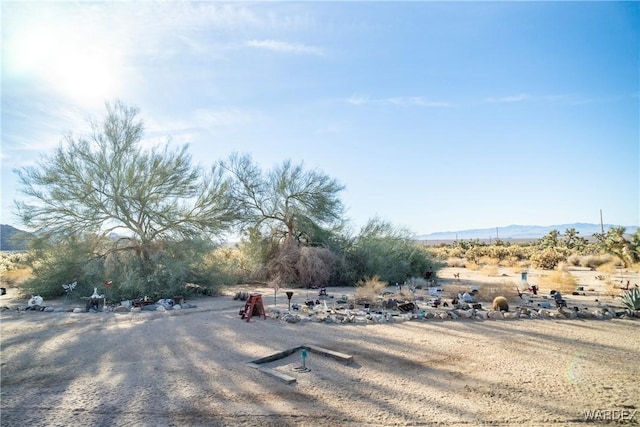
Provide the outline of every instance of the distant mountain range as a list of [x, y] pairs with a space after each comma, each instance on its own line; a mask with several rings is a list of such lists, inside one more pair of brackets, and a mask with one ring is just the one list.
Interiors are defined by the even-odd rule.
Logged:
[[25, 250], [28, 248], [30, 241], [33, 237], [32, 233], [27, 232], [5, 224], [0, 224], [0, 250], [5, 251], [16, 251]]
[[[526, 225], [511, 225], [504, 227], [438, 232], [415, 236], [415, 240], [432, 241], [471, 240], [489, 241], [498, 238], [504, 240], [535, 240], [543, 237], [553, 230], [557, 230], [562, 234], [568, 229], [575, 229], [579, 236], [589, 239], [595, 233], [601, 233], [601, 224], [581, 223], [572, 223], [546, 226]], [[27, 250], [30, 241], [33, 237], [32, 233], [18, 229], [10, 225], [2, 224], [0, 228], [0, 250], [7, 251]], [[638, 226], [625, 226], [626, 234], [633, 234], [638, 230]], [[618, 225], [604, 224], [605, 233], [610, 227], [618, 227]], [[119, 237], [115, 234], [108, 236], [113, 239]]]
[[[580, 237], [589, 238], [595, 233], [601, 233], [601, 225], [588, 223], [572, 223], [546, 226], [528, 225], [510, 225], [505, 227], [474, 229], [455, 231], [438, 232], [416, 236], [415, 240], [473, 240], [478, 239], [483, 240], [496, 239], [496, 237], [503, 240], [511, 239], [518, 240], [539, 239], [546, 235], [553, 230], [557, 230], [562, 234], [568, 229], [574, 228]], [[633, 234], [638, 230], [638, 226], [625, 226], [626, 234]], [[604, 224], [605, 233], [610, 227], [618, 227], [618, 225]]]

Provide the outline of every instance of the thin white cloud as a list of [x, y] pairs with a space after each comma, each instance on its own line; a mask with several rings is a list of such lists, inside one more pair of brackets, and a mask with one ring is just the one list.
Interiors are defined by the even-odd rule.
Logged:
[[496, 104], [505, 103], [530, 102], [558, 103], [570, 105], [579, 105], [589, 103], [607, 101], [604, 98], [598, 99], [587, 98], [579, 94], [564, 94], [542, 95], [533, 95], [525, 93], [498, 97], [490, 97], [484, 98], [483, 102]]
[[376, 99], [360, 96], [352, 96], [345, 101], [349, 104], [357, 106], [368, 105], [386, 105], [404, 107], [416, 107], [439, 108], [446, 108], [454, 106], [451, 103], [442, 101], [432, 101], [419, 96], [399, 97], [380, 98]]
[[324, 55], [324, 50], [320, 48], [315, 47], [302, 44], [279, 41], [268, 39], [266, 40], [250, 40], [244, 43], [245, 46], [249, 47], [269, 50], [277, 52], [307, 55], [313, 55], [320, 56]]
[[489, 103], [506, 103], [521, 102], [531, 100], [532, 98], [531, 96], [525, 93], [514, 95], [499, 97], [488, 97], [484, 99], [484, 102]]

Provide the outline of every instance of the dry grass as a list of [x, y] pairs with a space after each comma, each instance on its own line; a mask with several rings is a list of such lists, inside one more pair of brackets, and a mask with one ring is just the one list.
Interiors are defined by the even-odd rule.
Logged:
[[465, 267], [466, 269], [475, 271], [480, 270], [480, 266], [476, 263], [472, 261], [468, 261], [467, 263], [466, 261]]
[[546, 275], [540, 277], [539, 281], [540, 287], [544, 287], [550, 290], [554, 290], [570, 294], [576, 290], [577, 285], [577, 281], [575, 277], [570, 273], [564, 271], [558, 270], [553, 270], [550, 274]]
[[454, 257], [449, 257], [446, 262], [447, 267], [453, 267], [464, 268], [467, 262], [466, 259], [462, 258]]
[[11, 270], [0, 272], [0, 284], [4, 287], [10, 288], [11, 287], [17, 287], [32, 277], [32, 273], [31, 269], [26, 267], [16, 268]]
[[481, 265], [487, 266], [491, 266], [492, 265], [496, 266], [499, 264], [500, 260], [497, 258], [495, 258], [487, 256], [481, 256], [478, 263]]
[[599, 272], [614, 275], [617, 273], [617, 266], [615, 262], [616, 261], [609, 261], [598, 266], [596, 269]]
[[380, 280], [379, 276], [376, 275], [370, 278], [366, 278], [357, 282], [356, 285], [355, 296], [356, 302], [360, 304], [365, 303], [373, 303], [377, 300], [380, 295], [387, 287], [387, 283]]
[[518, 301], [519, 299], [517, 292], [517, 287], [516, 283], [509, 281], [510, 282], [504, 281], [497, 284], [487, 284], [479, 286], [479, 291], [475, 298], [482, 301], [492, 302], [496, 297], [503, 296], [509, 301]]
[[622, 291], [619, 286], [619, 283], [615, 282], [608, 278], [605, 282], [605, 294], [610, 297], [613, 298], [617, 297], [622, 295]]
[[497, 265], [484, 265], [481, 270], [483, 274], [485, 274], [490, 277], [497, 277], [499, 274], [499, 269]]
[[503, 267], [507, 267], [511, 268], [516, 267], [520, 264], [518, 257], [512, 256], [506, 258], [501, 260], [498, 264], [499, 266]]

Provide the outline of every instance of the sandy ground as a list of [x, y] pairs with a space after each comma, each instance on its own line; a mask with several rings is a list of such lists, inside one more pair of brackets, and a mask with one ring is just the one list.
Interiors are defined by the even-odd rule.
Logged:
[[[640, 319], [581, 320], [529, 319], [507, 320], [417, 320], [378, 324], [329, 324], [309, 322], [290, 324], [273, 318], [244, 321], [237, 315], [244, 302], [232, 299], [232, 289], [227, 296], [189, 300], [198, 308], [160, 313], [56, 313], [3, 311], [1, 315], [1, 340], [0, 425], [85, 426], [330, 426], [455, 425], [594, 425], [586, 420], [585, 411], [596, 411], [597, 425], [611, 420], [637, 424], [640, 417]], [[302, 365], [301, 352], [265, 365], [297, 379], [289, 385], [248, 366], [247, 362], [301, 345], [315, 345], [354, 356], [354, 361], [349, 365], [310, 352], [304, 364], [311, 370], [302, 374], [293, 369]], [[467, 284], [489, 280], [467, 270], [447, 269], [440, 276], [449, 277], [456, 271]], [[268, 310], [274, 307], [273, 290], [254, 289], [261, 292]], [[284, 310], [288, 306], [284, 289], [279, 292], [275, 307]], [[303, 302], [307, 291], [294, 289], [294, 302]], [[328, 288], [330, 294], [341, 295], [354, 289]], [[0, 300], [1, 306], [19, 303], [9, 295]], [[586, 272], [580, 280], [589, 286], [592, 274]], [[577, 304], [591, 302], [598, 296], [589, 295]]]

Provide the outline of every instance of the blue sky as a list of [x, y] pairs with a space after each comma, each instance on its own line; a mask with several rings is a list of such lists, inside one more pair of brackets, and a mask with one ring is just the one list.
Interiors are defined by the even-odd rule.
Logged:
[[146, 125], [145, 144], [189, 144], [194, 160], [206, 166], [235, 152], [248, 153], [266, 169], [287, 159], [324, 172], [346, 185], [342, 197], [354, 227], [363, 226], [369, 218], [379, 217], [418, 233], [516, 225], [547, 225], [578, 222], [599, 222], [601, 208], [606, 223], [638, 226], [640, 206], [640, 2], [255, 2], [136, 2], [3, 2], [2, 6], [2, 186], [0, 222], [21, 226], [14, 214], [13, 200], [20, 197], [13, 171], [51, 153], [65, 133], [84, 134], [88, 118], [101, 118], [105, 102], [117, 99], [140, 108]]

